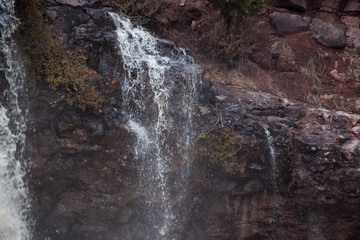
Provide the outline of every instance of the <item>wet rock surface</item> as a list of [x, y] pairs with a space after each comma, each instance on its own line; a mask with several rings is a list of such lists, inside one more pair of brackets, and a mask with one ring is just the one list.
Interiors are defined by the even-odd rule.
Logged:
[[[210, 167], [200, 166], [202, 179], [198, 176], [193, 176], [198, 185], [194, 186], [199, 203], [195, 208], [198, 215], [193, 225], [202, 218], [203, 231], [191, 232], [190, 236], [198, 236], [191, 239], [355, 239], [359, 231], [359, 217], [357, 213], [360, 207], [358, 200], [360, 196], [359, 182], [360, 178], [360, 168], [358, 148], [358, 129], [360, 119], [358, 115], [313, 108], [264, 93], [248, 91], [236, 86], [215, 86], [216, 106], [220, 110], [223, 124], [234, 129], [236, 135], [245, 139], [243, 148], [238, 152], [236, 161], [245, 168], [239, 172], [228, 175], [222, 167], [211, 165]], [[271, 144], [273, 144], [275, 165], [271, 165]], [[269, 131], [272, 141], [266, 136], [265, 129]], [[209, 118], [215, 123], [214, 116]], [[276, 175], [273, 179], [274, 166]]]
[[[189, 195], [183, 210], [190, 213], [182, 239], [357, 239], [360, 233], [360, 186], [360, 164], [359, 115], [310, 107], [268, 94], [246, 90], [239, 87], [216, 85], [204, 78], [200, 94], [202, 104], [196, 114], [201, 114], [197, 127], [199, 135], [202, 131], [208, 132], [223, 125], [233, 130], [243, 144], [233, 161], [243, 167], [234, 173], [226, 172], [222, 166], [215, 165], [207, 159], [195, 159], [189, 183]], [[29, 185], [36, 222], [34, 239], [74, 240], [93, 239], [146, 239], [146, 232], [138, 226], [145, 208], [141, 204], [141, 193], [137, 192], [137, 166], [133, 159], [132, 146], [135, 136], [125, 124], [126, 120], [121, 111], [121, 82], [124, 77], [114, 32], [115, 28], [107, 13], [111, 8], [95, 8], [96, 1], [60, 1], [46, 1], [45, 11], [55, 13], [53, 27], [59, 30], [57, 37], [73, 48], [81, 49], [88, 57], [88, 64], [102, 76], [98, 83], [105, 98], [105, 103], [101, 109], [84, 112], [66, 104], [62, 93], [55, 93], [42, 84], [30, 90], [28, 145], [32, 168], [29, 175]], [[275, 59], [271, 64], [288, 63], [282, 65], [285, 72], [296, 71], [291, 56], [273, 51]], [[180, 66], [167, 75], [175, 80], [173, 101], [177, 101], [176, 90], [182, 78], [177, 72], [201, 71]], [[164, 52], [173, 49], [172, 44], [166, 41], [162, 43]]]

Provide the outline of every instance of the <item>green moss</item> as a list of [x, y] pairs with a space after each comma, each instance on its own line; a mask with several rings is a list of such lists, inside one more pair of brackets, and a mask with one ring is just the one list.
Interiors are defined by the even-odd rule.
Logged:
[[230, 130], [226, 128], [220, 128], [222, 129], [217, 129], [210, 133], [202, 133], [198, 135], [195, 141], [194, 148], [194, 154], [197, 159], [201, 159], [209, 162], [213, 165], [222, 168], [225, 172], [233, 174], [237, 172], [243, 173], [245, 169], [245, 162], [240, 162], [238, 156], [237, 156], [242, 147], [245, 142], [245, 140], [241, 138], [235, 137], [234, 133]]
[[87, 107], [98, 108], [101, 104], [103, 100], [99, 92], [90, 82], [98, 78], [96, 72], [86, 66], [86, 58], [79, 50], [70, 50], [59, 41], [55, 40], [52, 32], [50, 28], [46, 23], [41, 11], [41, 6], [38, 0], [16, 0], [16, 15], [21, 21], [16, 36], [25, 57], [28, 79], [37, 82], [45, 80], [53, 90], [66, 92], [66, 101], [70, 104], [76, 103], [84, 111]]

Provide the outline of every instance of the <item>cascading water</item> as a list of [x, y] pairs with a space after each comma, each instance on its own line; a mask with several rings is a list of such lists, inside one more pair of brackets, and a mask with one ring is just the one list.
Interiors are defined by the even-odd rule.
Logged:
[[12, 39], [12, 35], [16, 29], [17, 21], [14, 15], [14, 1], [10, 0], [0, 0], [0, 54], [1, 58], [0, 63], [0, 81], [2, 84], [1, 88], [5, 91], [0, 93], [0, 239], [5, 240], [23, 240], [31, 238], [27, 216], [29, 207], [29, 203], [27, 199], [28, 192], [23, 180], [25, 173], [24, 168], [23, 153], [25, 142], [25, 132], [26, 126], [24, 114], [26, 113], [21, 109], [19, 102], [23, 91], [21, 86], [24, 76], [22, 69], [21, 63], [17, 57], [15, 44]]
[[134, 27], [128, 19], [111, 12], [110, 14], [116, 24], [118, 40], [126, 76], [122, 85], [124, 114], [128, 119], [128, 125], [136, 136], [137, 141], [134, 147], [134, 154], [139, 166], [139, 186], [138, 190], [144, 198], [144, 212], [142, 216], [145, 220], [141, 228], [146, 230], [145, 235], [140, 239], [174, 239], [181, 238], [181, 226], [186, 210], [182, 209], [181, 201], [186, 195], [186, 181], [190, 166], [190, 159], [186, 153], [186, 148], [192, 138], [192, 118], [194, 107], [198, 98], [196, 89], [200, 82], [201, 71], [192, 58], [186, 55], [185, 51], [165, 41], [156, 38], [140, 27]]

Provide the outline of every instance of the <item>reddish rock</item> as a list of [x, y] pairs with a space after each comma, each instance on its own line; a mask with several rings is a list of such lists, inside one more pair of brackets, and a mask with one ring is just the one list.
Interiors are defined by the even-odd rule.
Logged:
[[351, 0], [347, 1], [347, 4], [345, 8], [344, 9], [345, 11], [352, 12], [360, 12], [360, 2], [356, 0]]
[[347, 41], [347, 45], [350, 47], [352, 47], [356, 48], [360, 47], [360, 28], [358, 27], [350, 27], [346, 32]]
[[321, 5], [323, 9], [327, 9], [331, 11], [336, 11], [341, 10], [345, 7], [344, 4], [345, 1], [341, 0], [323, 0], [325, 1], [321, 1]]
[[344, 16], [342, 17], [341, 18], [341, 22], [344, 24], [348, 27], [358, 27], [356, 28], [360, 27], [360, 19], [359, 17], [349, 16]]

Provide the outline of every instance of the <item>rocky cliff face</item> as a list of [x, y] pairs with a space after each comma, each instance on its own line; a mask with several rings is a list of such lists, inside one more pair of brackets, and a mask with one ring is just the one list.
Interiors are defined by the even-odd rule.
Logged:
[[[215, 86], [217, 115], [225, 125], [234, 129], [235, 135], [242, 139], [242, 147], [232, 161], [241, 164], [242, 169], [229, 174], [221, 167], [213, 165], [209, 167], [205, 164], [200, 166], [199, 175], [194, 177], [197, 184], [194, 188], [199, 204], [193, 226], [198, 221], [204, 224], [202, 234], [196, 239], [355, 239], [359, 232], [358, 202], [359, 196], [359, 176], [358, 133], [359, 115], [342, 112], [331, 111], [319, 108], [312, 108], [264, 93], [248, 91], [236, 86]], [[212, 122], [216, 123], [217, 116], [211, 116]]]
[[[191, 172], [189, 196], [183, 210], [191, 212], [181, 239], [356, 239], [360, 232], [359, 202], [360, 194], [360, 158], [359, 115], [313, 107], [268, 94], [252, 91], [236, 86], [212, 85], [212, 81], [204, 79], [201, 92], [202, 103], [199, 107], [200, 116], [196, 128], [206, 139], [214, 132], [229, 128], [234, 138], [239, 140], [241, 146], [225, 162], [239, 167], [228, 170], [225, 165], [210, 161], [210, 157], [199, 157]], [[145, 239], [146, 233], [139, 227], [142, 220], [141, 194], [137, 192], [137, 168], [131, 149], [135, 136], [126, 125], [121, 112], [121, 85], [124, 75], [119, 50], [116, 43], [115, 27], [107, 12], [112, 10], [108, 1], [55, 0], [43, 1], [46, 13], [52, 16], [52, 26], [57, 32], [57, 37], [72, 48], [82, 49], [89, 58], [88, 64], [101, 75], [100, 83], [105, 102], [100, 109], [83, 112], [67, 104], [62, 94], [53, 92], [42, 84], [30, 90], [29, 129], [27, 134], [32, 168], [29, 175], [29, 187], [32, 195], [35, 220], [34, 239]]]

